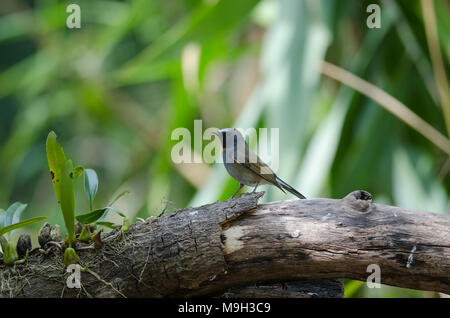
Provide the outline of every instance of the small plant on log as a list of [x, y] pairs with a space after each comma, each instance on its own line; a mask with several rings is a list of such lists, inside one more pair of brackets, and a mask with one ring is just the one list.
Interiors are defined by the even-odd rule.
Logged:
[[[66, 158], [64, 151], [61, 145], [57, 142], [55, 133], [52, 130], [47, 137], [46, 148], [48, 162], [53, 185], [57, 199], [62, 211], [67, 232], [67, 236], [65, 244], [67, 246], [64, 253], [64, 262], [66, 266], [70, 264], [78, 262], [78, 257], [73, 247], [72, 247], [76, 240], [87, 243], [94, 242], [100, 242], [99, 237], [101, 231], [96, 231], [96, 226], [99, 225], [114, 229], [120, 226], [113, 223], [104, 221], [105, 218], [110, 211], [114, 211], [123, 218], [121, 229], [126, 232], [129, 229], [130, 223], [126, 215], [111, 206], [120, 198], [130, 191], [125, 191], [116, 196], [108, 206], [98, 209], [94, 209], [94, 201], [99, 185], [97, 173], [92, 169], [86, 169], [80, 166], [74, 168], [72, 161]], [[84, 187], [89, 203], [90, 211], [75, 217], [75, 206], [73, 180], [81, 176], [84, 175]], [[75, 224], [75, 218], [82, 224]], [[102, 244], [95, 244], [96, 248]]]
[[121, 230], [125, 232], [128, 231], [130, 224], [129, 220], [125, 214], [114, 208], [112, 206], [116, 201], [129, 192], [128, 189], [120, 193], [105, 207], [97, 209], [94, 209], [94, 201], [99, 185], [97, 173], [92, 169], [84, 169], [85, 180], [84, 187], [89, 203], [90, 211], [76, 216], [77, 221], [83, 224], [83, 227], [78, 240], [85, 241], [91, 237], [90, 229], [98, 225], [104, 226], [108, 228], [114, 229], [120, 226], [111, 222], [103, 221], [111, 210], [123, 218]]
[[[19, 221], [21, 214], [28, 205], [18, 202], [16, 202], [9, 206], [7, 210], [0, 209], [0, 244], [3, 255], [3, 263], [6, 265], [11, 265], [25, 262], [28, 256], [29, 251], [31, 248], [31, 240], [28, 232], [26, 232], [20, 237], [16, 249], [10, 239], [9, 234], [12, 234], [17, 229], [46, 219], [45, 216], [34, 217], [23, 221]], [[18, 256], [24, 256], [24, 258], [20, 260]]]
[[52, 130], [47, 137], [46, 146], [46, 150], [49, 168], [56, 197], [62, 211], [67, 232], [67, 247], [64, 253], [64, 262], [66, 266], [74, 263], [78, 263], [78, 257], [72, 246], [75, 239], [75, 206], [73, 180], [81, 175], [83, 171], [83, 167], [78, 167], [74, 169], [72, 161], [67, 159], [63, 149], [56, 139], [57, 137], [55, 133]]

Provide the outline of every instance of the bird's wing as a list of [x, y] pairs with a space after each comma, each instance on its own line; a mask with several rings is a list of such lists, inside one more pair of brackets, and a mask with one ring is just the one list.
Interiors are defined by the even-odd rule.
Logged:
[[[235, 163], [239, 164], [269, 183], [274, 185], [278, 187], [283, 190], [277, 182], [277, 178], [275, 174], [269, 166], [265, 163], [247, 146], [245, 153], [238, 152], [236, 158], [234, 158]], [[248, 154], [248, 156], [245, 155]]]

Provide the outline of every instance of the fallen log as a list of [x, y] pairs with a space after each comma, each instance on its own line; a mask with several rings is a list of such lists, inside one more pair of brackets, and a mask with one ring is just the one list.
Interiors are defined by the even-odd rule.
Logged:
[[[437, 214], [372, 203], [371, 195], [364, 191], [355, 191], [342, 199], [317, 199], [282, 201], [265, 204], [257, 204], [263, 192], [245, 194], [238, 198], [197, 207], [186, 208], [158, 218], [150, 218], [145, 222], [132, 225], [128, 232], [123, 233], [118, 229], [103, 235], [102, 240], [107, 241], [101, 249], [78, 250], [81, 266], [89, 265], [86, 271], [81, 271], [80, 288], [68, 288], [66, 282], [69, 276], [62, 262], [62, 254], [58, 249], [48, 255], [33, 252], [26, 263], [12, 267], [0, 265], [1, 297], [188, 297], [206, 295], [231, 295], [236, 289], [255, 284], [270, 284], [308, 279], [334, 279], [347, 278], [365, 281], [370, 274], [367, 270], [370, 264], [379, 265], [382, 284], [425, 290], [450, 293], [450, 215]], [[335, 298], [343, 294], [334, 293]]]

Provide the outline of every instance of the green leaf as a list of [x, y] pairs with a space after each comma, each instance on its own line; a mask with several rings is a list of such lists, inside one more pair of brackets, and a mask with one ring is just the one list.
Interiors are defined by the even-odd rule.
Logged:
[[96, 173], [93, 169], [86, 169], [84, 170], [85, 176], [85, 184], [84, 182], [85, 191], [88, 197], [89, 201], [89, 205], [91, 210], [93, 209], [93, 202], [98, 189], [98, 177]]
[[60, 196], [61, 190], [61, 184], [62, 176], [65, 166], [67, 160], [66, 159], [63, 148], [59, 144], [56, 139], [57, 137], [55, 133], [52, 130], [48, 135], [46, 143], [46, 150], [48, 163], [53, 185], [58, 202], [59, 204], [61, 200]]
[[109, 210], [113, 211], [119, 215], [120, 216], [124, 218], [126, 218], [126, 215], [117, 209], [112, 207], [108, 207]]
[[15, 212], [13, 214], [12, 220], [12, 224], [18, 223], [20, 220], [21, 215], [23, 211], [27, 206], [27, 204], [23, 204], [19, 202], [17, 202], [13, 204], [17, 204], [15, 208]]
[[169, 76], [174, 67], [167, 59], [176, 47], [181, 47], [191, 41], [203, 43], [210, 41], [217, 37], [233, 32], [234, 28], [245, 20], [260, 0], [248, 0], [246, 1], [219, 1], [214, 5], [209, 5], [202, 2], [193, 9], [191, 13], [163, 34], [155, 41], [139, 54], [125, 64], [113, 74], [112, 80], [121, 85], [142, 82], [150, 80], [159, 79], [164, 76]]
[[46, 219], [46, 216], [39, 216], [41, 217], [36, 217], [25, 220], [8, 226], [4, 227], [0, 229], [0, 236], [3, 235], [8, 232], [16, 229], [19, 228], [35, 223], [43, 220]]
[[109, 205], [111, 206], [119, 199], [123, 196], [130, 193], [130, 191], [128, 190], [126, 190], [124, 191], [119, 194], [113, 199]]
[[406, 150], [403, 144], [399, 144], [396, 148], [394, 153], [392, 171], [392, 184], [393, 182], [392, 196], [396, 205], [407, 208], [424, 210], [436, 213], [445, 213], [448, 209], [448, 197], [442, 183], [434, 176], [434, 161], [432, 157], [423, 152], [416, 150]]
[[15, 223], [19, 222], [21, 213], [27, 206], [27, 204], [23, 204], [19, 202], [16, 202], [11, 205], [10, 205], [6, 211], [4, 219], [3, 224], [0, 224], [0, 225], [5, 227]]
[[[118, 200], [123, 196], [131, 192], [128, 190], [126, 190], [120, 193], [111, 201], [109, 205], [110, 207]], [[105, 213], [97, 220], [99, 221], [103, 221], [105, 218], [108, 212], [109, 211], [105, 211]], [[121, 214], [121, 212], [116, 210], [114, 211], [120, 215], [120, 216], [125, 217], [125, 215]]]
[[115, 224], [112, 222], [103, 221], [99, 221], [95, 223], [98, 225], [103, 226], [104, 226], [111, 229], [115, 229], [119, 227], [120, 225]]
[[109, 209], [108, 207], [104, 208], [98, 209], [79, 215], [76, 216], [77, 221], [84, 224], [89, 224], [95, 222], [102, 217], [102, 216], [105, 212], [106, 214]]
[[67, 160], [62, 174], [61, 181], [60, 203], [66, 227], [69, 237], [69, 245], [72, 242], [75, 234], [74, 229], [75, 209], [75, 205], [73, 183], [73, 165], [71, 160]]
[[114, 208], [109, 206], [110, 207], [106, 207], [99, 209], [98, 209], [79, 215], [76, 216], [77, 221], [84, 224], [88, 224], [93, 223], [99, 220], [101, 221], [96, 224], [100, 224], [104, 222], [100, 219], [106, 216], [106, 214], [110, 211], [112, 211], [116, 213], [120, 216], [126, 219], [126, 215], [118, 210]]

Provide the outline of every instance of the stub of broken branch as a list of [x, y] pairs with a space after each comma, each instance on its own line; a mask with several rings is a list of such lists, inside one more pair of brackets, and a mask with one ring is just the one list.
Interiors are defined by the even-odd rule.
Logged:
[[361, 212], [369, 212], [372, 206], [372, 198], [371, 194], [366, 191], [360, 190], [356, 191], [354, 191], [349, 194], [341, 200], [341, 206], [345, 209]]
[[184, 209], [134, 225], [123, 235], [117, 235], [117, 229], [102, 236], [103, 247], [97, 250], [79, 250], [81, 267], [89, 263], [89, 270], [96, 273], [99, 277], [81, 272], [81, 290], [66, 289], [66, 273], [59, 250], [49, 255], [31, 254], [27, 263], [13, 268], [0, 267], [0, 278], [4, 287], [0, 292], [5, 297], [75, 297], [80, 296], [107, 297], [177, 297], [207, 295], [231, 295], [238, 292], [256, 296], [258, 291], [244, 286], [264, 286], [273, 291], [271, 284], [308, 279], [334, 279], [347, 278], [365, 281], [370, 274], [366, 271], [370, 264], [377, 264], [381, 271], [381, 284], [450, 293], [450, 216], [410, 210], [373, 203], [370, 193], [356, 190], [341, 200], [322, 199], [296, 200], [257, 204], [263, 193], [249, 193], [237, 198], [193, 208]]

